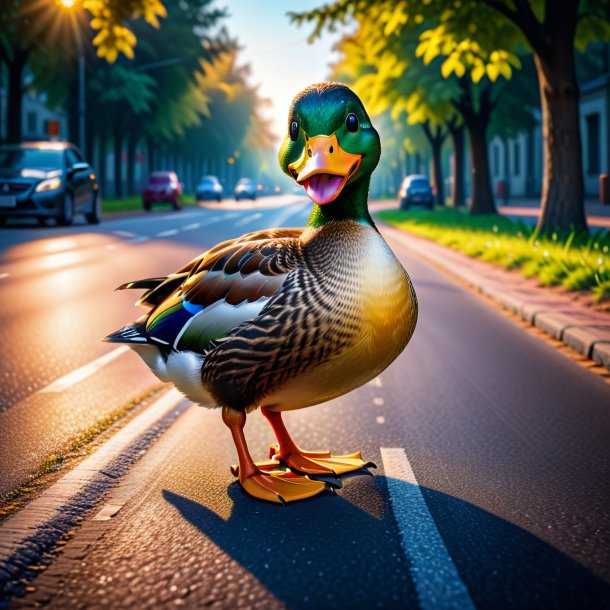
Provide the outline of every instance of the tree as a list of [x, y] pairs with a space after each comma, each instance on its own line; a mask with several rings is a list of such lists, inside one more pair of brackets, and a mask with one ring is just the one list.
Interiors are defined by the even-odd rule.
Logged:
[[338, 46], [344, 57], [335, 72], [353, 83], [355, 90], [362, 96], [370, 110], [375, 114], [389, 107], [395, 120], [404, 114], [409, 123], [421, 125], [432, 150], [433, 164], [433, 176], [439, 203], [444, 203], [444, 186], [441, 159], [441, 149], [447, 133], [451, 133], [455, 145], [454, 156], [457, 168], [454, 184], [454, 201], [463, 202], [464, 197], [463, 174], [463, 124], [468, 128], [471, 143], [473, 180], [473, 193], [471, 209], [472, 213], [495, 213], [495, 206], [490, 178], [486, 134], [494, 104], [490, 96], [490, 83], [488, 79], [476, 86], [472, 86], [464, 79], [443, 77], [439, 59], [427, 63], [417, 58], [420, 32], [404, 29], [397, 35], [388, 40], [383, 20], [384, 16], [382, 8], [372, 8], [372, 14], [360, 19], [355, 33], [344, 38]]
[[421, 33], [419, 52], [427, 62], [439, 56], [444, 58], [442, 69], [445, 75], [454, 74], [462, 77], [467, 71], [475, 83], [485, 75], [494, 81], [500, 73], [510, 79], [515, 60], [515, 52], [524, 46], [533, 52], [539, 82], [544, 140], [544, 172], [539, 230], [560, 229], [586, 230], [582, 168], [582, 157], [578, 111], [579, 97], [574, 62], [574, 45], [584, 48], [588, 42], [610, 38], [610, 0], [563, 0], [559, 3], [548, 0], [428, 0], [424, 3], [413, 0], [376, 0], [338, 0], [317, 10], [292, 16], [298, 22], [314, 22], [314, 37], [324, 28], [348, 17], [364, 14], [374, 7], [383, 9], [385, 34], [390, 37], [405, 28], [417, 28], [423, 21], [434, 25]]
[[126, 0], [119, 2], [111, 0], [83, 0], [75, 9], [69, 8], [60, 3], [35, 0], [7, 0], [0, 9], [0, 66], [6, 64], [8, 72], [8, 100], [6, 112], [7, 138], [9, 142], [21, 141], [21, 124], [23, 85], [23, 72], [33, 52], [42, 51], [49, 53], [66, 53], [74, 55], [75, 51], [82, 43], [81, 34], [91, 27], [96, 33], [93, 41], [99, 56], [113, 63], [120, 52], [132, 58], [136, 37], [127, 26], [127, 21], [142, 17], [152, 26], [159, 28], [159, 18], [167, 15], [161, 0]]

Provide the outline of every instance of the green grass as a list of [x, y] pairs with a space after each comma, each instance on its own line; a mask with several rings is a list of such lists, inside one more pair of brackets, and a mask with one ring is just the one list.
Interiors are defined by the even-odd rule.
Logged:
[[[102, 202], [103, 214], [113, 213], [134, 212], [143, 211], [142, 199], [140, 195], [121, 198], [103, 198]], [[195, 200], [194, 195], [182, 195], [182, 206], [195, 205]], [[173, 210], [171, 203], [157, 203], [153, 205], [153, 210]]]
[[519, 269], [527, 277], [535, 277], [542, 285], [549, 286], [561, 285], [568, 290], [591, 290], [595, 300], [599, 302], [610, 299], [610, 234], [606, 231], [598, 232], [591, 236], [577, 236], [573, 234], [562, 238], [555, 233], [542, 237], [530, 226], [499, 216], [472, 216], [465, 211], [452, 209], [442, 209], [433, 211], [406, 212], [398, 210], [386, 210], [375, 215], [380, 219], [399, 228], [429, 239], [476, 258], [510, 269]]

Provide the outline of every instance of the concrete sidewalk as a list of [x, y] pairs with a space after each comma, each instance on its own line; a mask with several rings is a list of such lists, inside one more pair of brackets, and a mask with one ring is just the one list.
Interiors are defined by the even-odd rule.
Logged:
[[458, 277], [515, 314], [599, 364], [603, 365], [610, 370], [610, 314], [595, 311], [573, 301], [568, 297], [544, 288], [533, 285], [531, 281], [518, 274], [475, 259], [456, 251], [381, 223], [383, 227], [383, 233], [401, 242], [417, 254], [453, 275]]

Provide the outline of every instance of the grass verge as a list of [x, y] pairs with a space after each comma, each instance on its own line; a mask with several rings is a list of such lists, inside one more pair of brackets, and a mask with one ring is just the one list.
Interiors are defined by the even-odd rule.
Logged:
[[62, 475], [59, 471], [67, 465], [74, 465], [84, 458], [98, 445], [119, 427], [126, 424], [130, 418], [159, 396], [165, 386], [157, 386], [148, 392], [106, 415], [99, 418], [90, 426], [69, 439], [53, 454], [43, 460], [37, 470], [28, 481], [15, 490], [9, 493], [0, 503], [0, 524], [51, 484]]
[[[143, 211], [142, 199], [140, 195], [121, 198], [103, 198], [102, 203], [103, 213], [107, 214], [109, 213], [138, 212]], [[181, 202], [183, 206], [195, 205], [196, 203], [194, 195], [182, 195]], [[158, 203], [153, 205], [153, 210], [173, 210], [171, 203]]]
[[591, 290], [597, 302], [610, 300], [610, 234], [606, 231], [600, 231], [590, 236], [579, 236], [572, 234], [564, 238], [555, 233], [542, 237], [529, 225], [500, 216], [472, 216], [466, 211], [451, 209], [439, 209], [434, 211], [415, 211], [386, 210], [375, 214], [379, 219], [398, 228], [432, 240], [473, 257], [510, 269], [519, 269], [527, 277], [536, 277], [543, 286], [560, 285], [570, 291]]

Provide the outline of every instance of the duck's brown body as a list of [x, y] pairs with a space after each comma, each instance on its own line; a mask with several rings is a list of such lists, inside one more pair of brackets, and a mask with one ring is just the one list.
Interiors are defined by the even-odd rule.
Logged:
[[[342, 221], [316, 229], [307, 229], [299, 240], [300, 259], [298, 267], [282, 288], [275, 303], [266, 308], [261, 318], [269, 316], [269, 323], [282, 315], [287, 303], [295, 302], [291, 308], [294, 321], [289, 333], [281, 334], [276, 338], [276, 347], [257, 364], [252, 376], [243, 376], [260, 388], [256, 402], [272, 410], [282, 411], [311, 406], [346, 393], [375, 377], [401, 353], [411, 336], [417, 319], [417, 302], [409, 277], [381, 236], [373, 227], [350, 221]], [[235, 333], [236, 341], [242, 341], [243, 358], [247, 359], [258, 338], [251, 328], [245, 327], [243, 333]], [[222, 359], [224, 354], [213, 353], [211, 361], [204, 366], [204, 378], [216, 379], [214, 358]], [[228, 343], [227, 357], [236, 355]], [[243, 390], [238, 384], [234, 389], [243, 397]]]

